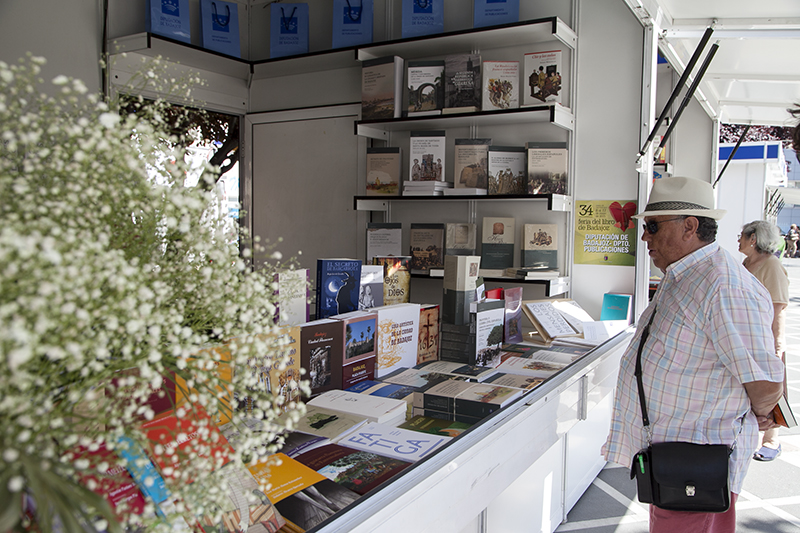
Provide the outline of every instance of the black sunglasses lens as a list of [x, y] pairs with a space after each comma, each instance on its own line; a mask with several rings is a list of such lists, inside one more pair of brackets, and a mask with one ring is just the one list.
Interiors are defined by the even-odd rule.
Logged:
[[645, 231], [651, 234], [655, 234], [658, 230], [658, 222], [656, 221], [649, 221], [651, 222], [647, 222], [642, 225], [644, 231]]

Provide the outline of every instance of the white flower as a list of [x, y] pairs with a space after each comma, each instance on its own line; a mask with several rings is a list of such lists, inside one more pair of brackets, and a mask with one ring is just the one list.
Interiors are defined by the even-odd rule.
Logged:
[[108, 129], [112, 129], [116, 127], [120, 121], [119, 115], [115, 113], [108, 112], [100, 115], [98, 119], [100, 123], [103, 127]]
[[15, 462], [19, 457], [19, 453], [17, 450], [10, 448], [6, 448], [3, 452], [3, 458], [6, 462], [11, 463]]
[[24, 478], [21, 476], [14, 476], [10, 478], [10, 479], [7, 485], [8, 490], [13, 493], [20, 492], [24, 488], [25, 482]]

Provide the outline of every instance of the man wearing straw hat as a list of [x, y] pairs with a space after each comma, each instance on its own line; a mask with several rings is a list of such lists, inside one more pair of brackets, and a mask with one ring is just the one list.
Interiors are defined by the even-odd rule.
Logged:
[[685, 177], [672, 177], [655, 180], [646, 209], [633, 218], [644, 219], [642, 240], [647, 243], [649, 257], [665, 274], [651, 302], [639, 320], [637, 331], [621, 362], [611, 429], [603, 451], [607, 460], [630, 467], [634, 455], [648, 445], [642, 417], [634, 368], [643, 331], [649, 329], [641, 348], [642, 379], [653, 443], [677, 441], [734, 446], [729, 461], [730, 508], [725, 513], [704, 513], [666, 510], [650, 505], [650, 532], [735, 532], [735, 502], [758, 442], [758, 430], [776, 427], [770, 413], [782, 393], [783, 363], [774, 356], [774, 343], [771, 330], [772, 306], [768, 291], [735, 258], [716, 243], [717, 222], [726, 211], [714, 208], [713, 188], [709, 183]]

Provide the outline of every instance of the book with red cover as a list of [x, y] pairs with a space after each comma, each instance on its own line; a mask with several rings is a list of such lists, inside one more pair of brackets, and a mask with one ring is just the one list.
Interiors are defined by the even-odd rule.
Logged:
[[782, 395], [777, 404], [773, 409], [773, 417], [776, 423], [787, 428], [792, 428], [797, 426], [797, 422], [788, 402], [786, 395]]

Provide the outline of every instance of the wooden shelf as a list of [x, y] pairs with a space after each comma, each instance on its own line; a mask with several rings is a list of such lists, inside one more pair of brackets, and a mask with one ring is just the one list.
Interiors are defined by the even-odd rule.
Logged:
[[572, 196], [557, 194], [539, 194], [535, 195], [485, 195], [477, 196], [473, 195], [461, 196], [388, 196], [384, 197], [370, 196], [354, 196], [354, 209], [358, 211], [388, 211], [389, 203], [397, 201], [414, 202], [424, 201], [447, 202], [471, 201], [486, 202], [502, 200], [503, 201], [546, 201], [548, 210], [567, 212], [572, 211]]

